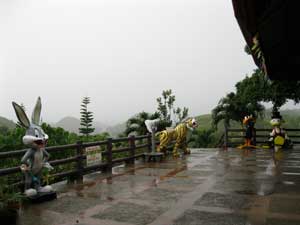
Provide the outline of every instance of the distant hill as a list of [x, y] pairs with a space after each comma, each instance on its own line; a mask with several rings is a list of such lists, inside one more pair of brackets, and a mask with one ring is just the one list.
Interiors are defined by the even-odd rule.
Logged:
[[113, 137], [117, 137], [117, 136], [125, 131], [126, 127], [126, 122], [123, 123], [121, 123], [113, 126], [109, 126], [104, 130], [107, 132]]
[[107, 125], [101, 122], [97, 121], [96, 121], [92, 123], [94, 124], [93, 125], [95, 129], [95, 133], [99, 133], [106, 132], [107, 126]]
[[[78, 134], [79, 132], [80, 123], [80, 119], [73, 117], [65, 117], [53, 125], [55, 127], [61, 127], [66, 130], [70, 132], [73, 132]], [[94, 133], [100, 133], [105, 131], [106, 127], [104, 124], [96, 121], [97, 122], [93, 122], [93, 126], [95, 129]]]
[[6, 127], [10, 129], [11, 129], [15, 128], [16, 124], [11, 120], [7, 119], [8, 118], [2, 117], [0, 115], [0, 127]]
[[80, 127], [80, 120], [74, 117], [64, 117], [64, 118], [58, 121], [57, 123], [53, 124], [53, 126], [58, 127], [60, 127], [70, 132], [73, 132], [78, 134], [79, 132], [78, 128]]
[[195, 117], [196, 121], [197, 119], [199, 129], [202, 130], [207, 130], [211, 127], [212, 121], [211, 114], [203, 114], [205, 115], [200, 115]]

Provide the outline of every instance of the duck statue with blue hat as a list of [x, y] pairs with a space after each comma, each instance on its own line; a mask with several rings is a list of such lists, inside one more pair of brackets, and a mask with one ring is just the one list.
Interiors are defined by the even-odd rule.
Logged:
[[279, 149], [286, 148], [291, 148], [292, 146], [291, 140], [289, 138], [286, 132], [281, 126], [284, 121], [282, 118], [282, 117], [278, 111], [274, 111], [271, 119], [270, 123], [273, 127], [272, 131], [270, 134], [269, 143], [272, 148], [273, 146], [276, 153]]

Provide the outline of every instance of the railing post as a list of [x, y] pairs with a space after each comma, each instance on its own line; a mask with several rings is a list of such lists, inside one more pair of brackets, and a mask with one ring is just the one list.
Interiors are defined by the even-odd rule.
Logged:
[[132, 134], [129, 138], [129, 144], [130, 148], [129, 155], [132, 159], [129, 160], [128, 164], [134, 164], [135, 162], [135, 157], [134, 159], [135, 153], [135, 147], [136, 149], [135, 141], [135, 136], [133, 135]]
[[152, 149], [152, 138], [151, 133], [148, 133], [147, 141], [148, 145], [148, 152], [150, 153]]
[[82, 145], [82, 141], [78, 141], [77, 144], [77, 150], [76, 148], [77, 156], [77, 173], [76, 182], [78, 183], [82, 183], [83, 181], [83, 173], [84, 165], [83, 161], [84, 149]]
[[225, 121], [224, 124], [224, 148], [227, 149], [228, 145], [228, 127]]
[[108, 138], [107, 141], [107, 165], [106, 172], [111, 173], [112, 173], [112, 166], [113, 168], [112, 161], [112, 138]]

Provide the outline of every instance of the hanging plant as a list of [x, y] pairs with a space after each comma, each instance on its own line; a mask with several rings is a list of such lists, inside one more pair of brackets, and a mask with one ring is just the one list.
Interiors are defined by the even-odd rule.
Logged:
[[260, 61], [261, 68], [265, 76], [266, 74], [267, 76], [267, 71], [265, 63], [265, 58], [263, 52], [262, 52], [259, 40], [258, 36], [259, 38], [258, 32], [253, 38], [253, 45], [251, 49], [251, 52], [252, 50], [254, 56]]

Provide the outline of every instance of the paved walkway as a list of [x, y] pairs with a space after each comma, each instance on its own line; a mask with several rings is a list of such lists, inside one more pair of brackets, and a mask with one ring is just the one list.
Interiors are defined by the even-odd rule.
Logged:
[[251, 152], [243, 150], [230, 149], [226, 151], [220, 151], [216, 149], [193, 149], [191, 155], [177, 160], [169, 159], [161, 163], [136, 164], [135, 167], [122, 167], [114, 168], [113, 178], [101, 173], [87, 176], [83, 185], [58, 185], [58, 199], [53, 201], [37, 205], [27, 205], [21, 210], [20, 225], [133, 225], [191, 225], [300, 225], [300, 148], [283, 154], [279, 153], [272, 157], [270, 150], [258, 150]]

